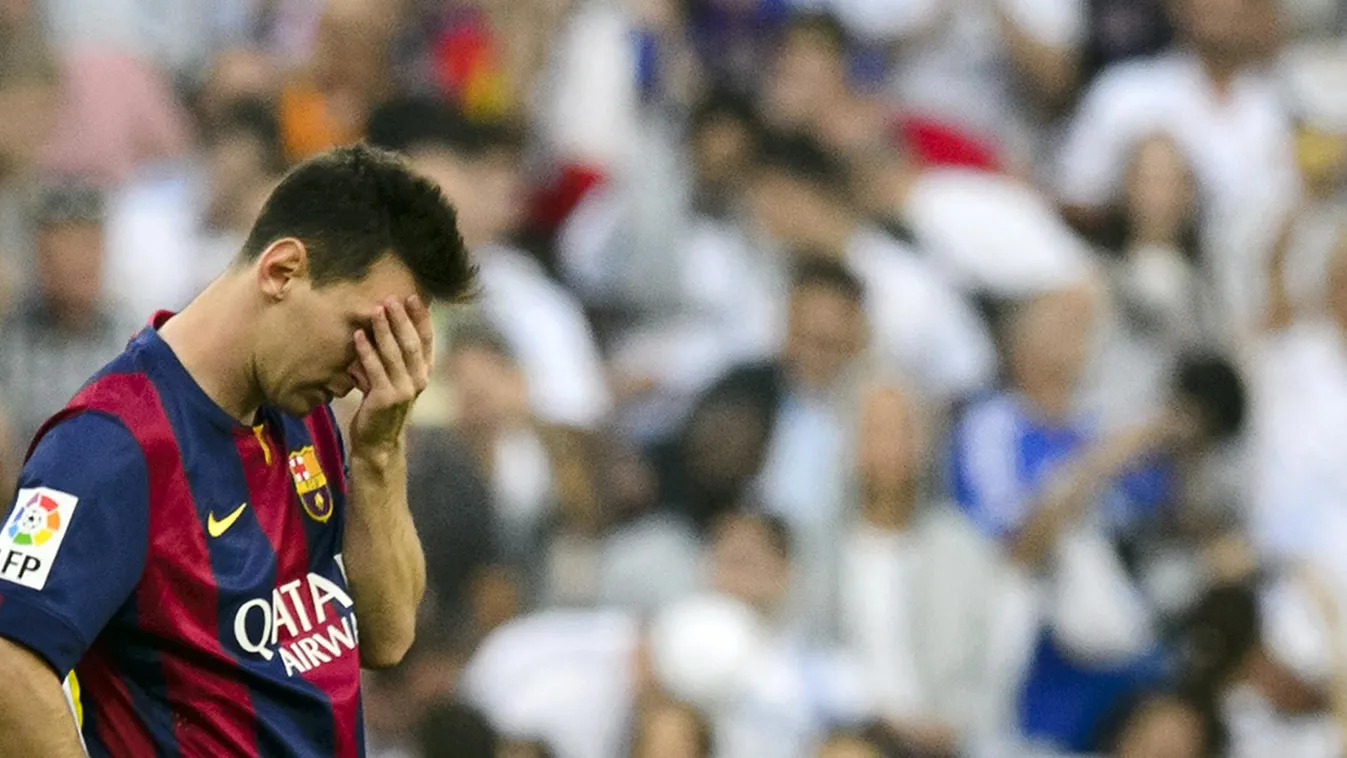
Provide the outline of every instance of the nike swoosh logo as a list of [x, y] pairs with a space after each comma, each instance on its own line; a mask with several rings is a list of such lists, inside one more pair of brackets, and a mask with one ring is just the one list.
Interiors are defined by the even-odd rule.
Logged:
[[248, 504], [244, 502], [236, 509], [221, 520], [217, 520], [213, 512], [208, 514], [207, 530], [209, 535], [213, 538], [218, 538], [228, 530], [237, 520], [242, 514]]

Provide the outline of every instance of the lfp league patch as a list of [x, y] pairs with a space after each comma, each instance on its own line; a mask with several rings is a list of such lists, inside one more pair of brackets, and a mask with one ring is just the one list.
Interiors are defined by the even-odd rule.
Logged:
[[0, 531], [0, 578], [39, 591], [43, 589], [62, 542], [69, 531], [71, 519], [79, 501], [75, 495], [43, 487], [19, 490], [14, 509]]

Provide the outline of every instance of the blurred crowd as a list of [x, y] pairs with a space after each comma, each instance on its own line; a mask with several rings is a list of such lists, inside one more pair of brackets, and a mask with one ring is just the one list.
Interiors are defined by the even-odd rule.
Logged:
[[398, 668], [369, 675], [364, 696], [371, 755], [377, 758], [980, 758], [1093, 755], [1127, 758], [1343, 758], [1347, 739], [1347, 6], [1338, 0], [133, 0], [0, 0], [0, 487], [12, 486], [29, 437], [159, 308], [178, 309], [232, 261], [268, 192], [289, 164], [356, 139], [399, 152], [444, 188], [481, 270], [478, 302], [441, 310], [438, 380], [421, 400], [409, 445], [412, 506], [427, 555], [430, 588], [416, 645]]

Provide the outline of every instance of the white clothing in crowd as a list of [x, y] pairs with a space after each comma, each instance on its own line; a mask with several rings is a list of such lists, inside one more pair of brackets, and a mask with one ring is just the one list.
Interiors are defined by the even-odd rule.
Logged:
[[482, 292], [480, 305], [489, 324], [503, 335], [527, 380], [533, 410], [543, 421], [587, 428], [596, 426], [606, 415], [612, 402], [597, 345], [580, 304], [567, 290], [549, 278], [537, 262], [522, 252], [502, 245], [489, 245], [475, 252]]

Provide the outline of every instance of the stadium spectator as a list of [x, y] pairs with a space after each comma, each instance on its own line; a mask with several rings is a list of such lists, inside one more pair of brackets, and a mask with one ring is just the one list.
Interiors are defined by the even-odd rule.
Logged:
[[927, 754], [957, 751], [979, 754], [1007, 738], [1016, 662], [1013, 640], [1000, 634], [1023, 603], [1024, 591], [1002, 564], [995, 545], [979, 534], [953, 508], [932, 498], [923, 476], [932, 457], [929, 413], [910, 392], [897, 387], [871, 384], [861, 398], [856, 462], [860, 503], [855, 523], [841, 544], [840, 603], [842, 642], [855, 653], [875, 692], [882, 715], [903, 742]]
[[1091, 264], [1087, 247], [1062, 220], [1048, 198], [1032, 184], [1012, 176], [972, 167], [932, 165], [918, 156], [883, 146], [872, 146], [851, 157], [853, 169], [852, 190], [861, 209], [899, 238], [909, 239], [962, 290], [989, 297], [1015, 299], [1078, 283], [1090, 275]]
[[96, 370], [117, 355], [134, 329], [103, 296], [105, 200], [101, 190], [75, 182], [53, 183], [41, 193], [36, 214], [36, 288], [0, 326], [0, 390], [14, 416], [16, 438], [25, 445], [46, 418], [61, 408]]
[[40, 152], [48, 142], [56, 122], [63, 79], [59, 68], [35, 28], [18, 29], [6, 26], [0, 32], [6, 35], [6, 43], [0, 51], [0, 110], [10, 115], [0, 123], [0, 313], [7, 312], [12, 291], [30, 286], [34, 278], [34, 264], [32, 215], [36, 201]]
[[735, 758], [769, 755], [787, 758], [808, 756], [834, 727], [857, 726], [873, 713], [873, 701], [857, 663], [837, 649], [810, 641], [799, 629], [788, 600], [793, 574], [806, 567], [797, 562], [796, 549], [785, 521], [773, 516], [750, 511], [726, 514], [714, 525], [709, 553], [711, 589], [721, 595], [744, 602], [756, 613], [758, 648], [755, 655], [746, 656], [735, 682], [734, 697], [723, 702], [714, 721], [719, 755]]
[[510, 243], [523, 214], [522, 135], [514, 126], [501, 122], [473, 124], [431, 100], [409, 99], [391, 103], [374, 114], [368, 128], [373, 142], [409, 154], [415, 166], [437, 181], [459, 210], [460, 227], [480, 269], [482, 316], [504, 337], [526, 378], [533, 411], [544, 421], [584, 428], [595, 428], [609, 411], [611, 399], [592, 330], [576, 297], [550, 277], [534, 257]]
[[[490, 630], [477, 612], [485, 598], [476, 600], [473, 594], [495, 588], [496, 600], [507, 600], [517, 578], [501, 567], [502, 534], [495, 493], [461, 427], [421, 426], [412, 429], [408, 442], [409, 503], [426, 548], [428, 598], [425, 606], [435, 625], [473, 639]], [[454, 378], [458, 399], [473, 401], [472, 413], [502, 425], [512, 418], [509, 403], [510, 385], [500, 377], [509, 375], [508, 367], [498, 366], [484, 338], [477, 346], [466, 340], [454, 343], [445, 361], [445, 372]], [[512, 606], [504, 612], [511, 616], [519, 610]]]
[[157, 309], [182, 307], [236, 258], [267, 196], [285, 168], [274, 107], [264, 100], [242, 100], [223, 105], [219, 116], [201, 123], [199, 149], [186, 160], [161, 164], [141, 172], [123, 184], [109, 197], [107, 289], [120, 294], [133, 317], [148, 319]]
[[877, 364], [911, 379], [921, 391], [942, 402], [983, 388], [991, 381], [996, 357], [983, 323], [945, 275], [904, 243], [869, 223], [849, 199], [846, 170], [814, 141], [805, 137], [783, 137], [766, 142], [751, 189], [752, 222], [768, 233], [776, 243], [788, 249], [815, 251], [846, 262], [864, 282]]
[[389, 47], [399, 16], [383, 4], [364, 0], [324, 0], [308, 63], [302, 74], [290, 77], [281, 87], [278, 106], [282, 140], [287, 160], [297, 161], [329, 148], [350, 143], [362, 136], [370, 110], [380, 101], [390, 96]]
[[1274, 0], [1184, 0], [1176, 4], [1176, 23], [1185, 46], [1152, 59], [1124, 62], [1101, 73], [1085, 95], [1070, 126], [1059, 157], [1057, 190], [1075, 218], [1096, 226], [1123, 178], [1129, 155], [1139, 141], [1157, 132], [1169, 133], [1190, 163], [1205, 210], [1202, 242], [1218, 276], [1219, 292], [1240, 326], [1249, 323], [1249, 289], [1261, 271], [1255, 255], [1262, 226], [1272, 225], [1296, 192], [1291, 124], [1274, 74], [1269, 70], [1278, 19]]
[[1041, 148], [1046, 116], [1069, 102], [1080, 79], [1080, 49], [1084, 40], [1084, 3], [1074, 0], [1050, 3], [993, 1], [960, 3], [904, 2], [881, 6], [847, 1], [836, 3], [844, 19], [849, 8], [869, 12], [863, 25], [851, 24], [858, 34], [902, 41], [887, 88], [902, 109], [914, 114], [955, 124], [981, 143], [991, 145], [1016, 174], [1029, 175]]
[[1196, 187], [1183, 154], [1169, 136], [1158, 134], [1139, 142], [1130, 158], [1121, 198], [1093, 240], [1103, 259], [1100, 279], [1108, 285], [1084, 385], [1082, 405], [1098, 415], [1101, 429], [1114, 429], [1154, 415], [1167, 400], [1168, 381], [1180, 351], [1230, 344], [1235, 332], [1217, 315], [1222, 312], [1213, 269], [1200, 246]]
[[1347, 735], [1340, 720], [1340, 627], [1334, 625], [1337, 590], [1325, 591], [1326, 586], [1302, 565], [1291, 574], [1268, 581], [1250, 581], [1216, 586], [1199, 600], [1181, 630], [1180, 644], [1190, 685], [1199, 696], [1215, 703], [1228, 732], [1230, 755], [1242, 758], [1274, 753], [1296, 758], [1327, 758], [1340, 754]]
[[1152, 608], [1126, 571], [1111, 540], [1152, 519], [1168, 494], [1166, 468], [1149, 465], [1179, 440], [1197, 434], [1192, 415], [1177, 408], [1152, 422], [1100, 439], [1076, 417], [1076, 393], [1099, 296], [1088, 288], [1046, 294], [1016, 308], [1006, 323], [1009, 390], [973, 401], [961, 414], [954, 431], [953, 492], [962, 509], [983, 532], [1006, 543], [1010, 558], [1032, 574], [1048, 573], [1054, 586], [1020, 697], [1020, 728], [1029, 739], [1044, 741], [1058, 749], [1087, 749], [1097, 722], [1120, 695], [1158, 674]]
[[855, 386], [867, 337], [863, 286], [843, 264], [831, 259], [799, 256], [791, 292], [785, 342], [778, 358], [769, 362], [735, 367], [708, 392], [712, 398], [736, 387], [755, 388], [759, 414], [768, 421], [768, 441], [754, 490], [766, 510], [785, 519], [797, 541], [794, 608], [799, 620], [808, 624], [818, 639], [831, 638], [830, 607], [836, 581], [838, 535], [847, 516], [845, 507], [847, 431], [853, 426]]
[[[1327, 296], [1325, 289], [1328, 265], [1337, 242], [1343, 235], [1347, 209], [1343, 191], [1347, 186], [1347, 82], [1347, 49], [1340, 46], [1302, 45], [1288, 51], [1283, 68], [1296, 129], [1295, 138], [1297, 164], [1302, 186], [1301, 198], [1292, 207], [1277, 239], [1269, 243], [1269, 256], [1278, 254], [1273, 245], [1290, 246], [1282, 254], [1285, 258], [1285, 283], [1290, 298], [1301, 309], [1322, 308]], [[1257, 291], [1250, 295], [1263, 303], [1270, 293]]]
[[1342, 433], [1341, 419], [1347, 419], [1347, 267], [1347, 235], [1336, 244], [1328, 265], [1325, 308], [1299, 308], [1287, 290], [1287, 244], [1281, 244], [1269, 262], [1268, 332], [1257, 346], [1253, 356], [1256, 419], [1253, 452], [1256, 470], [1251, 536], [1262, 555], [1281, 558], [1304, 554], [1343, 533], [1343, 510], [1335, 505], [1347, 490], [1342, 468], [1331, 462]]

